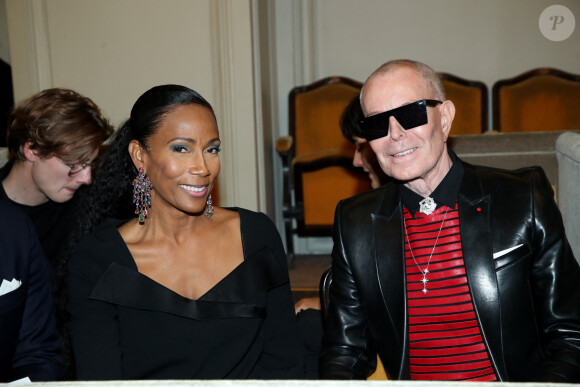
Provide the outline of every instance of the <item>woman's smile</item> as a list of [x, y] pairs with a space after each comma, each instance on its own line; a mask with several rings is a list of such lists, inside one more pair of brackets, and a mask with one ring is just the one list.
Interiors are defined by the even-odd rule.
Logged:
[[208, 185], [190, 185], [180, 184], [179, 186], [185, 190], [190, 194], [194, 196], [201, 197], [205, 196]]

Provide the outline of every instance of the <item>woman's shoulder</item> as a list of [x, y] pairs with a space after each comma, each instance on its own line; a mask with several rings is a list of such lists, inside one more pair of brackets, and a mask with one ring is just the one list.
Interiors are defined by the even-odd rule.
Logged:
[[251, 210], [239, 207], [225, 207], [224, 210], [238, 214], [243, 228], [245, 224], [246, 225], [253, 226], [257, 226], [261, 225], [265, 227], [274, 227], [272, 220], [264, 213]]
[[235, 225], [242, 233], [246, 230], [254, 230], [262, 232], [277, 230], [271, 219], [266, 214], [239, 207], [223, 207], [219, 209], [221, 211], [220, 218], [223, 223], [227, 223], [231, 226]]
[[243, 235], [250, 239], [257, 239], [260, 241], [265, 242], [269, 245], [277, 245], [280, 238], [279, 232], [271, 218], [267, 214], [242, 208], [239, 208], [240, 218], [240, 228]]
[[284, 250], [279, 232], [271, 219], [264, 213], [241, 208], [236, 208], [232, 210], [239, 212], [240, 222], [240, 228], [243, 242], [246, 253], [250, 253], [258, 251], [266, 247], [274, 252], [276, 255], [285, 256]]
[[110, 218], [107, 218], [96, 227], [93, 231], [82, 236], [78, 244], [84, 243], [93, 244], [105, 244], [110, 242], [114, 240], [113, 235], [118, 234], [118, 228], [127, 222], [127, 220], [122, 220]]
[[83, 260], [88, 259], [106, 262], [110, 262], [118, 256], [117, 252], [123, 248], [124, 244], [120, 235], [117, 229], [126, 222], [126, 220], [112, 219], [106, 219], [96, 227], [93, 231], [82, 236], [73, 251], [73, 260]]

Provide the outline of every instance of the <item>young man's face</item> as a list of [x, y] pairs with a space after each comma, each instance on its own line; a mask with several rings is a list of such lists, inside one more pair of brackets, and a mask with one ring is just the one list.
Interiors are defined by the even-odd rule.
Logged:
[[90, 163], [98, 156], [98, 150], [95, 150], [87, 162], [87, 167], [74, 174], [69, 174], [71, 171], [71, 166], [67, 165], [66, 163], [56, 156], [52, 156], [45, 158], [37, 157], [33, 160], [32, 173], [32, 179], [37, 190], [45, 196], [49, 200], [60, 203], [66, 202], [72, 199], [76, 191], [84, 184], [91, 184], [92, 180], [92, 170]]
[[356, 167], [361, 167], [368, 175], [372, 188], [378, 188], [382, 183], [384, 175], [379, 165], [375, 154], [366, 139], [355, 136], [353, 137], [356, 148], [353, 158], [353, 165]]

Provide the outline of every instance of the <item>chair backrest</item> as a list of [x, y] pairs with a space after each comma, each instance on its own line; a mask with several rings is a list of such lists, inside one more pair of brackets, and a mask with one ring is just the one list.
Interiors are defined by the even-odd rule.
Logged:
[[456, 113], [451, 130], [451, 135], [479, 134], [488, 130], [488, 91], [487, 87], [483, 82], [464, 79], [448, 73], [438, 73], [447, 94], [447, 99], [452, 101], [456, 108]]
[[353, 167], [352, 160], [355, 149], [354, 145], [344, 138], [340, 129], [340, 118], [350, 101], [360, 93], [361, 83], [348, 78], [335, 76], [322, 79], [309, 85], [297, 87], [290, 91], [289, 100], [290, 136], [294, 138], [291, 157], [295, 200], [302, 213], [297, 219], [297, 231], [299, 236], [327, 236], [331, 235], [335, 207], [340, 200], [370, 189], [370, 182], [361, 169]]
[[329, 149], [352, 149], [352, 145], [341, 135], [339, 121], [342, 113], [350, 101], [361, 92], [362, 83], [348, 78], [335, 76], [322, 79], [309, 85], [296, 87], [289, 93], [289, 112], [290, 124], [289, 131], [294, 140], [294, 156], [314, 153]]
[[542, 68], [529, 71], [513, 78], [497, 81], [493, 87], [493, 129], [504, 132], [560, 131], [580, 128], [580, 76], [551, 68]]

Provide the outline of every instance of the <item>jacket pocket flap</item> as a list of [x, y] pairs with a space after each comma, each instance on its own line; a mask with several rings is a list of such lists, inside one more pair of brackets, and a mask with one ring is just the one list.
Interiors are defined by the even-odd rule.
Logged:
[[506, 267], [515, 263], [531, 254], [530, 246], [526, 243], [517, 245], [511, 248], [505, 249], [494, 254], [494, 264], [496, 271], [506, 268]]

